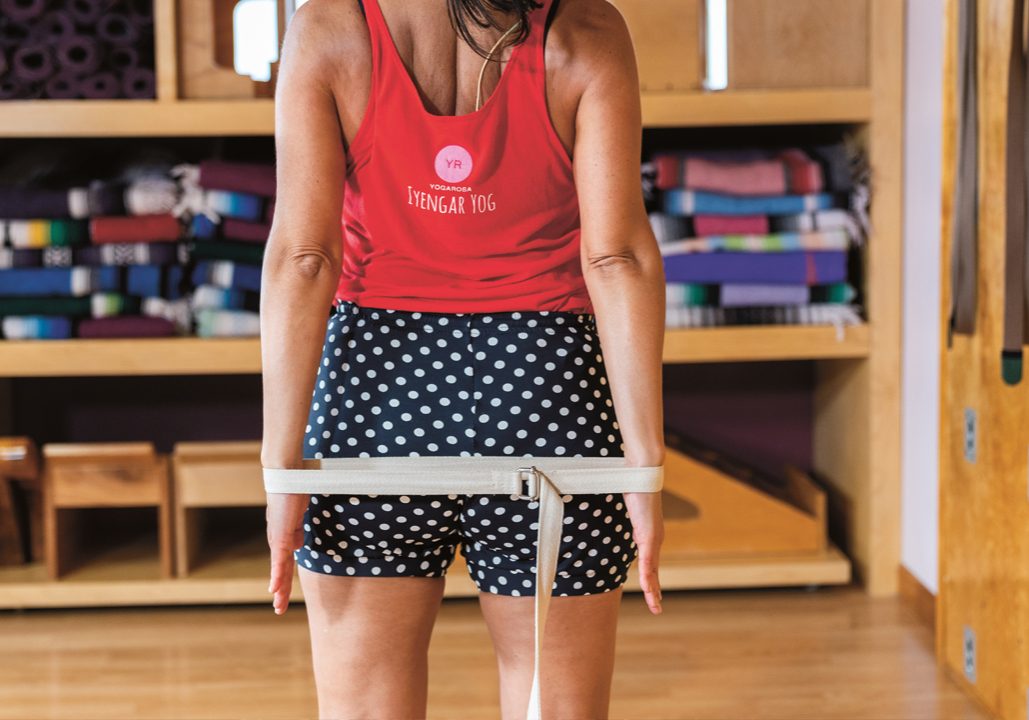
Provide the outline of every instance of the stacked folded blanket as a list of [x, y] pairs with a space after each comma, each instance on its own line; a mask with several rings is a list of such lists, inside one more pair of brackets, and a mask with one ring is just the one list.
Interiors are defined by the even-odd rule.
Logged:
[[201, 162], [196, 171], [196, 183], [203, 197], [201, 212], [193, 215], [191, 253], [196, 262], [191, 269], [192, 300], [197, 334], [202, 337], [255, 336], [259, 334], [259, 297], [262, 260], [274, 210], [275, 170], [271, 164], [212, 161]]
[[861, 321], [856, 288], [861, 286], [850, 270], [857, 265], [852, 250], [864, 241], [865, 217], [854, 209], [862, 178], [852, 167], [863, 162], [842, 144], [812, 148], [754, 149], [656, 153], [644, 167], [644, 188], [653, 211], [648, 214], [663, 257], [666, 279], [666, 326], [675, 327], [751, 324], [855, 324]]
[[188, 308], [181, 289], [188, 255], [181, 224], [172, 211], [177, 198], [177, 183], [167, 176], [150, 175], [126, 182], [97, 180], [82, 188], [50, 189], [0, 187], [0, 337], [7, 339], [46, 339], [80, 337], [144, 337], [173, 335], [189, 331]]

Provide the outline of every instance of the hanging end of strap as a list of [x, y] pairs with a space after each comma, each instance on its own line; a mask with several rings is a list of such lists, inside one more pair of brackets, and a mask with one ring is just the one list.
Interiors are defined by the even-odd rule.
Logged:
[[1001, 373], [1003, 381], [1008, 385], [1017, 385], [1022, 381], [1023, 367], [1023, 354], [1021, 348], [1014, 350], [1003, 349], [1001, 355]]

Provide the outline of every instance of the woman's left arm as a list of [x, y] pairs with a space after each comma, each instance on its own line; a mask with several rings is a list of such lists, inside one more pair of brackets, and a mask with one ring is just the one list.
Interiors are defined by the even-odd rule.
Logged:
[[[341, 218], [346, 156], [332, 86], [334, 71], [330, 50], [333, 46], [327, 32], [322, 3], [312, 2], [298, 8], [285, 33], [279, 66], [275, 99], [276, 193], [275, 212], [263, 262], [260, 306], [263, 406], [262, 466], [268, 468], [296, 468], [302, 465], [304, 437], [329, 313], [341, 270]], [[294, 552], [303, 542], [302, 521], [309, 495], [267, 493], [268, 540], [271, 553], [270, 589], [276, 614], [282, 614], [288, 606], [294, 575]]]

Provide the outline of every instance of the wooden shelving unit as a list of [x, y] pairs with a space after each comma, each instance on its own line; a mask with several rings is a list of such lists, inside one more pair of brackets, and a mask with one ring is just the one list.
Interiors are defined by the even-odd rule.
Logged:
[[[865, 87], [791, 90], [700, 92], [643, 92], [643, 122], [648, 128], [784, 125], [851, 124], [861, 128], [873, 170], [872, 236], [865, 251], [867, 325], [846, 328], [774, 326], [669, 330], [663, 351], [667, 363], [808, 360], [816, 364], [814, 468], [830, 485], [830, 505], [842, 515], [842, 539], [821, 556], [730, 557], [700, 561], [677, 557], [673, 547], [663, 550], [662, 581], [667, 589], [846, 583], [853, 573], [873, 596], [896, 593], [899, 558], [899, 433], [901, 210], [903, 4], [892, 0], [869, 0], [869, 81]], [[175, 0], [155, 0], [158, 99], [153, 101], [66, 101], [4, 102], [0, 108], [0, 138], [47, 137], [266, 136], [273, 133], [273, 102], [269, 99], [209, 101], [177, 99]], [[156, 549], [141, 542], [97, 559], [59, 581], [48, 581], [41, 566], [0, 568], [0, 607], [106, 606], [136, 604], [266, 602], [267, 555], [263, 537], [255, 537], [216, 554], [186, 579], [159, 580]], [[175, 339], [0, 342], [0, 377], [252, 374], [261, 371], [258, 339]], [[471, 594], [473, 587], [459, 561], [451, 570], [447, 596]], [[626, 586], [637, 589], [635, 577]]]

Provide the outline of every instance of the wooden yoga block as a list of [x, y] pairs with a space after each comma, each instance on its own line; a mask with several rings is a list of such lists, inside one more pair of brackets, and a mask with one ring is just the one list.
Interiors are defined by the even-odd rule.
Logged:
[[180, 578], [189, 575], [200, 552], [202, 513], [204, 508], [227, 507], [264, 507], [266, 501], [260, 457], [261, 441], [235, 441], [231, 442], [181, 442], [174, 445], [172, 456], [174, 499], [174, 517], [176, 552], [176, 573]]
[[828, 549], [826, 500], [825, 492], [806, 474], [795, 468], [785, 468], [785, 480], [777, 480], [668, 432], [667, 436], [664, 489], [665, 543], [663, 550], [678, 558], [695, 558], [727, 555], [823, 553]]
[[[29, 437], [0, 437], [0, 566], [20, 565], [42, 555], [42, 509], [38, 451], [34, 442]], [[24, 513], [18, 505], [17, 499], [20, 490], [27, 502]], [[28, 547], [24, 540], [29, 537]]]
[[158, 511], [158, 540], [160, 576], [171, 577], [173, 569], [170, 485], [167, 456], [156, 453], [150, 442], [131, 442], [124, 443], [47, 444], [43, 446], [44, 526], [47, 570], [52, 579], [61, 578], [72, 564], [74, 510], [87, 511], [92, 508], [137, 507], [156, 507]]

